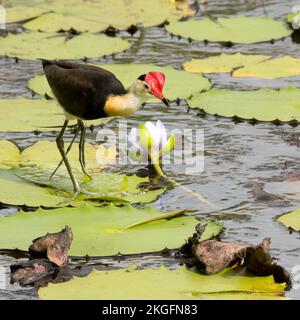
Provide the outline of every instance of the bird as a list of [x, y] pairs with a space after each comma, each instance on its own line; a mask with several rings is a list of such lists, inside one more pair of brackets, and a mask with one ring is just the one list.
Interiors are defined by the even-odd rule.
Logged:
[[[65, 118], [63, 125], [56, 139], [56, 143], [62, 159], [52, 174], [51, 179], [59, 167], [64, 163], [73, 185], [73, 194], [70, 201], [76, 199], [79, 194], [91, 194], [82, 190], [74, 175], [69, 161], [67, 155], [71, 149], [72, 145], [80, 130], [79, 153], [79, 160], [83, 173], [89, 176], [86, 170], [84, 149], [86, 128], [85, 121], [114, 116], [128, 117], [137, 111], [144, 102], [153, 97], [157, 98], [169, 107], [168, 99], [163, 96], [163, 89], [165, 82], [165, 74], [161, 72], [153, 71], [141, 75], [136, 78], [127, 90], [118, 78], [111, 72], [103, 68], [87, 64], [62, 60], [51, 60], [41, 59], [44, 73], [48, 83], [55, 97], [62, 108]], [[63, 136], [68, 125], [71, 120], [76, 120], [78, 125], [73, 138], [66, 151], [65, 149]]]

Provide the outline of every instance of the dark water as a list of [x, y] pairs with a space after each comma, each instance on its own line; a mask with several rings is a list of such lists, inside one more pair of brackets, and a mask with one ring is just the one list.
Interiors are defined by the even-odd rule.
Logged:
[[[254, 125], [245, 122], [236, 124], [232, 120], [210, 116], [200, 116], [194, 111], [187, 113], [187, 105], [183, 100], [178, 107], [174, 102], [171, 108], [167, 110], [159, 104], [150, 104], [129, 119], [129, 124], [135, 126], [142, 121], [162, 119], [168, 129], [203, 128], [205, 133], [205, 149], [209, 155], [205, 158], [205, 171], [195, 175], [186, 175], [184, 166], [176, 166], [176, 171], [171, 167], [166, 167], [167, 173], [193, 190], [202, 194], [215, 204], [216, 210], [209, 209], [197, 199], [177, 188], [168, 191], [153, 205], [161, 210], [172, 210], [188, 207], [193, 209], [192, 213], [203, 219], [216, 218], [225, 224], [224, 240], [257, 244], [265, 237], [272, 237], [271, 254], [285, 267], [290, 271], [296, 265], [300, 265], [300, 241], [299, 233], [290, 233], [274, 219], [279, 215], [299, 207], [300, 197], [300, 129], [287, 124], [279, 126], [269, 123], [261, 123]], [[102, 62], [119, 62], [154, 63], [158, 65], [170, 65], [179, 70], [183, 62], [196, 58], [205, 57], [223, 52], [228, 53], [238, 52], [278, 56], [283, 55], [299, 56], [300, 45], [293, 42], [291, 38], [268, 43], [245, 45], [235, 45], [229, 48], [219, 44], [205, 44], [201, 42], [190, 42], [172, 37], [162, 28], [151, 28], [137, 32], [132, 38], [125, 32], [121, 32], [121, 36], [128, 38], [133, 44], [131, 49], [114, 57], [92, 60]], [[234, 16], [238, 15], [257, 16], [268, 16], [284, 19], [291, 8], [298, 1], [264, 0], [243, 0], [227, 1], [208, 0], [206, 12], [213, 16]], [[31, 96], [26, 86], [27, 80], [36, 74], [42, 72], [40, 62], [20, 61], [17, 65], [14, 60], [1, 58], [0, 63], [0, 98], [13, 98], [17, 96]], [[227, 75], [207, 75], [217, 88], [243, 89], [248, 90], [264, 87], [300, 86], [300, 77], [271, 80], [255, 80], [235, 79]], [[171, 257], [158, 254], [142, 257], [132, 257], [119, 261], [115, 259], [101, 259], [87, 262], [71, 260], [73, 268], [88, 265], [97, 265], [100, 269], [107, 265], [112, 268], [117, 267], [124, 267], [134, 264], [141, 266], [157, 266], [163, 264], [173, 268], [178, 266]], [[2, 132], [0, 138], [14, 141], [22, 148], [36, 141], [46, 139], [55, 140], [55, 133], [43, 133], [38, 136], [30, 133], [8, 133]], [[37, 298], [36, 290], [29, 288], [22, 288], [16, 285], [9, 285], [7, 290], [0, 290], [0, 299], [28, 299]], [[264, 189], [268, 192], [282, 196], [284, 200], [278, 201], [257, 201], [251, 192], [251, 188], [246, 184], [250, 181], [265, 182]], [[8, 267], [17, 260], [12, 257], [0, 254], [0, 265]], [[286, 296], [295, 299], [300, 299], [300, 290], [291, 290]], [[14, 214], [18, 208], [6, 208], [0, 210], [0, 215]], [[91, 142], [95, 142], [95, 133], [89, 132], [88, 137]], [[117, 123], [112, 122], [107, 126], [114, 129]], [[203, 15], [203, 7], [199, 15]], [[128, 168], [119, 168], [124, 171]]]

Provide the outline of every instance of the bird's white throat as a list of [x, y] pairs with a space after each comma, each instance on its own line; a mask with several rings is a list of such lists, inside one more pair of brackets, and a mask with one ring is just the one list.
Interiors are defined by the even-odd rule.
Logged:
[[136, 112], [145, 101], [146, 101], [147, 97], [143, 94], [139, 95], [136, 91], [134, 86], [132, 86], [129, 90], [127, 94], [118, 96], [110, 96], [107, 100], [104, 109], [105, 113], [109, 116], [127, 116], [131, 115]]

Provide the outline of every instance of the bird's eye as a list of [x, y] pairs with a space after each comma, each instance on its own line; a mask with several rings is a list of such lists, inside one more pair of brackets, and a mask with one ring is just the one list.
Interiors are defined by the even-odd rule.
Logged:
[[145, 89], [149, 89], [149, 85], [145, 83], [144, 85], [143, 85]]

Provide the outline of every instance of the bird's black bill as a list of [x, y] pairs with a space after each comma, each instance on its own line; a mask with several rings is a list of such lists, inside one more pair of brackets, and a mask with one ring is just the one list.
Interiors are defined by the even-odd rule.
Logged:
[[170, 106], [168, 100], [165, 98], [163, 98], [162, 101], [168, 108]]

